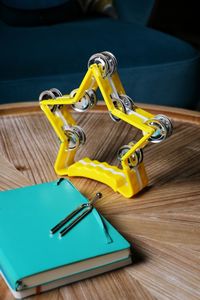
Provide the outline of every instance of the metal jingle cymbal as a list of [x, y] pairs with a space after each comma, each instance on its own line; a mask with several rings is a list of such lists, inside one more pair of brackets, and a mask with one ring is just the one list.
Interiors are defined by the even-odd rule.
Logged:
[[41, 92], [39, 96], [39, 101], [51, 99], [55, 99], [55, 96], [53, 92], [49, 90], [44, 90], [46, 91]]
[[78, 112], [83, 112], [87, 110], [90, 106], [90, 98], [88, 94], [85, 94], [84, 97], [83, 97], [77, 102], [71, 105], [73, 109], [74, 110]]
[[48, 91], [51, 91], [55, 96], [56, 97], [62, 97], [62, 93], [60, 92], [61, 91], [56, 88], [52, 88]]
[[69, 129], [67, 130], [65, 130], [65, 135], [67, 136], [68, 140], [68, 149], [70, 150], [74, 149], [78, 147], [80, 142], [79, 143], [79, 138], [78, 134], [73, 131], [74, 130]]
[[157, 143], [161, 142], [166, 139], [167, 133], [166, 129], [164, 125], [161, 121], [155, 119], [151, 119], [147, 121], [146, 120], [146, 124], [155, 128], [156, 129], [155, 131], [149, 139], [149, 141], [153, 143]]
[[[53, 92], [49, 90], [44, 90], [46, 91], [41, 92], [39, 96], [39, 101], [45, 100], [54, 99], [56, 98]], [[55, 105], [49, 105], [50, 110], [53, 112], [57, 109], [57, 106]]]
[[120, 97], [123, 102], [124, 106], [128, 109], [131, 110], [135, 110], [137, 107], [134, 102], [132, 98], [131, 98], [127, 95], [121, 94]]
[[[119, 98], [118, 99], [114, 98], [113, 101], [114, 106], [121, 111], [125, 113], [126, 113], [126, 109], [122, 100]], [[109, 113], [109, 114], [111, 118], [114, 122], [119, 122], [121, 119], [115, 116], [110, 112]]]
[[109, 70], [109, 75], [111, 75], [115, 72], [117, 71], [117, 63], [118, 65], [116, 57], [110, 52], [108, 51], [103, 51], [102, 54], [105, 55], [108, 60]]
[[101, 65], [103, 72], [103, 77], [107, 77], [110, 73], [111, 69], [110, 71], [110, 65], [108, 61], [108, 58], [102, 53], [97, 53], [93, 55], [92, 55], [89, 60], [88, 63], [88, 68], [93, 64]]
[[65, 130], [65, 133], [68, 138], [68, 148], [71, 150], [76, 148], [82, 145], [86, 142], [86, 136], [82, 128], [78, 126], [73, 126], [69, 129]]
[[78, 88], [75, 89], [70, 92], [70, 97], [73, 98], [74, 98], [78, 90]]
[[[142, 149], [137, 149], [128, 159], [128, 163], [131, 168], [135, 167], [140, 163], [143, 161], [143, 153]], [[122, 157], [131, 149], [134, 144], [133, 142], [132, 142], [127, 145], [122, 146], [118, 151], [117, 157], [121, 162]]]
[[167, 130], [167, 137], [171, 136], [173, 131], [173, 125], [170, 119], [166, 116], [162, 114], [158, 114], [160, 115], [156, 115], [155, 118], [155, 119], [159, 120], [163, 123], [164, 123]]
[[[79, 112], [83, 112], [90, 108], [91, 108], [97, 103], [97, 99], [95, 91], [92, 89], [88, 90], [86, 90], [85, 95], [77, 102], [73, 104], [72, 103], [72, 107], [75, 111]], [[78, 90], [75, 90], [70, 93], [73, 93], [73, 98]]]
[[89, 95], [90, 101], [90, 108], [94, 107], [97, 103], [97, 98], [95, 90], [91, 89], [90, 89], [85, 92]]
[[80, 145], [84, 145], [86, 141], [86, 136], [84, 131], [81, 127], [76, 125], [77, 126], [73, 126], [73, 131], [78, 134], [79, 138]]

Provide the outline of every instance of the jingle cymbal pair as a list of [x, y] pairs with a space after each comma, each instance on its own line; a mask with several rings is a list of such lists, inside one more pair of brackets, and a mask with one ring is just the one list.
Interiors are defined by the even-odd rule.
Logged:
[[88, 68], [92, 65], [94, 64], [101, 65], [103, 72], [103, 76], [104, 78], [110, 76], [114, 73], [116, 72], [117, 68], [117, 60], [115, 56], [111, 53], [107, 51], [104, 51], [100, 53], [97, 53], [91, 56], [88, 62]]
[[[89, 89], [85, 91], [85, 95], [77, 102], [71, 105], [74, 110], [78, 112], [83, 112], [93, 107], [97, 104], [97, 97], [95, 91], [93, 89]], [[78, 89], [74, 89], [70, 94], [70, 97], [73, 98], [74, 98], [76, 94]]]
[[[39, 96], [39, 101], [51, 99], [56, 99], [58, 97], [62, 97], [62, 93], [56, 88], [52, 88], [48, 90], [44, 90]], [[50, 108], [52, 112], [56, 110], [59, 107], [57, 106], [52, 105], [51, 107], [50, 105]]]

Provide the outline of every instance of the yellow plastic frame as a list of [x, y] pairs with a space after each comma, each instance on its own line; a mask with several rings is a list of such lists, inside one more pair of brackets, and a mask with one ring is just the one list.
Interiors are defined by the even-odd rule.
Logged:
[[[137, 193], [147, 185], [148, 181], [143, 162], [131, 169], [128, 162], [129, 159], [137, 149], [141, 149], [147, 144], [150, 137], [154, 133], [156, 129], [144, 123], [148, 120], [151, 119], [155, 116], [137, 106], [129, 115], [114, 106], [111, 96], [114, 93], [120, 95], [125, 95], [125, 91], [119, 77], [117, 72], [114, 72], [112, 76], [103, 77], [103, 70], [101, 66], [94, 63], [89, 68], [83, 80], [74, 97], [68, 95], [64, 95], [55, 99], [43, 100], [40, 103], [41, 108], [44, 112], [55, 131], [61, 143], [57, 158], [54, 167], [57, 174], [61, 176], [65, 175], [72, 176], [78, 176], [90, 178], [106, 184], [116, 191], [120, 193], [127, 198], [131, 197]], [[75, 155], [77, 151], [77, 148], [70, 150], [68, 147], [68, 139], [63, 128], [64, 124], [70, 127], [76, 125], [76, 123], [69, 111], [70, 106], [84, 97], [86, 90], [91, 89], [96, 90], [99, 88], [109, 112], [114, 116], [126, 122], [139, 129], [143, 132], [143, 136], [121, 159], [122, 169], [115, 166], [112, 166], [104, 162], [92, 161], [88, 158], [84, 158], [77, 162], [75, 162]], [[54, 112], [51, 110], [52, 106], [57, 106], [58, 108]]]

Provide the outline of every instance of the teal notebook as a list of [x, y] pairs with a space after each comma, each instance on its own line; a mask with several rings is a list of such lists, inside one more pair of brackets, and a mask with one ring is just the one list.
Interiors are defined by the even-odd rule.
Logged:
[[[12, 292], [19, 292], [16, 297], [26, 296], [37, 292], [40, 285], [42, 291], [67, 283], [92, 276], [130, 263], [130, 245], [112, 225], [107, 221], [94, 209], [64, 236], [60, 240], [58, 232], [51, 236], [49, 230], [82, 203], [86, 203], [89, 201], [67, 180], [63, 180], [59, 185], [57, 181], [17, 189], [3, 192], [0, 192], [0, 264], [1, 272], [4, 278]], [[23, 290], [32, 292], [23, 295]]]

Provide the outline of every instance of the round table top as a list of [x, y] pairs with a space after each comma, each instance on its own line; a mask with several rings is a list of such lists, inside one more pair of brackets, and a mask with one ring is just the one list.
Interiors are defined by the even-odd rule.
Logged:
[[[133, 264], [125, 268], [66, 286], [31, 298], [39, 300], [46, 299], [114, 299], [161, 300], [200, 299], [200, 175], [200, 113], [181, 109], [145, 105], [141, 106], [155, 114], [164, 113], [173, 119], [174, 131], [172, 136], [164, 142], [159, 144], [149, 144], [144, 150], [144, 161], [149, 179], [149, 186], [132, 199], [127, 199], [101, 183], [86, 178], [70, 178], [74, 185], [85, 195], [90, 198], [97, 191], [101, 191], [104, 197], [95, 204], [98, 210], [116, 227], [133, 246]], [[58, 140], [50, 124], [36, 103], [19, 103], [21, 104], [0, 105], [0, 163], [1, 167], [0, 176], [0, 189], [5, 190], [27, 185], [30, 185], [57, 179], [53, 166], [55, 161], [59, 145]], [[115, 123], [110, 119], [105, 106], [101, 105], [87, 113], [73, 113], [78, 125], [85, 129], [87, 142], [78, 152], [77, 159], [87, 156], [91, 158], [117, 165], [116, 153], [121, 146], [138, 137], [138, 130], [123, 122]], [[0, 278], [0, 299], [9, 300], [13, 298], [3, 280]]]

